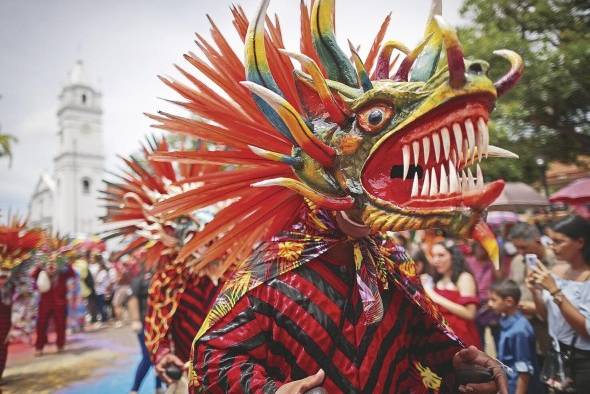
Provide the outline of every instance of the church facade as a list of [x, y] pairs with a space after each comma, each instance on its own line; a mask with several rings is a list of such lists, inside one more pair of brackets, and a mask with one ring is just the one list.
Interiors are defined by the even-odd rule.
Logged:
[[58, 134], [58, 148], [53, 161], [53, 174], [45, 173], [40, 175], [29, 204], [29, 220], [31, 225], [36, 225], [50, 230], [55, 233], [77, 237], [83, 237], [98, 233], [101, 229], [100, 217], [105, 213], [98, 196], [104, 174], [105, 156], [104, 158], [101, 93], [88, 81], [82, 61], [78, 61], [70, 72], [68, 80], [59, 95], [59, 104], [57, 113], [59, 129]]

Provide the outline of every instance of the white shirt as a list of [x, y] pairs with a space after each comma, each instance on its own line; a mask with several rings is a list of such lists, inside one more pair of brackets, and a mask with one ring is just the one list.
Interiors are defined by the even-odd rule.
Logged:
[[[563, 294], [581, 313], [585, 318], [586, 331], [590, 336], [590, 281], [581, 282], [562, 279], [552, 274]], [[566, 320], [560, 310], [559, 306], [553, 302], [553, 298], [547, 290], [543, 290], [542, 296], [547, 310], [549, 333], [559, 341], [567, 345], [571, 345], [573, 338], [576, 333]], [[590, 350], [590, 339], [589, 339], [578, 334], [574, 347], [585, 350]]]
[[111, 281], [109, 276], [108, 271], [107, 271], [103, 269], [98, 271], [94, 279], [95, 279], [95, 291], [97, 295], [104, 295], [110, 285]]

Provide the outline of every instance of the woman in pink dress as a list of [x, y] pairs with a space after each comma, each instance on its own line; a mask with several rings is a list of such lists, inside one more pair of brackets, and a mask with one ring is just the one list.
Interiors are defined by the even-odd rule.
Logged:
[[431, 263], [434, 268], [433, 281], [432, 286], [426, 286], [426, 291], [434, 302], [438, 304], [442, 313], [450, 326], [466, 345], [473, 345], [481, 349], [481, 342], [475, 320], [479, 299], [477, 292], [477, 286], [474, 278], [467, 267], [463, 256], [451, 240], [447, 240], [434, 244], [431, 251], [432, 256]]

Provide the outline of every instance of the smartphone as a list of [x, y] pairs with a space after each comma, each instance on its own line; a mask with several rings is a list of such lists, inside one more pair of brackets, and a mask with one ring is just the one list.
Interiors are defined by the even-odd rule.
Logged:
[[538, 259], [536, 254], [526, 254], [525, 257], [525, 261], [527, 266], [531, 269], [535, 268], [537, 264], [537, 261]]

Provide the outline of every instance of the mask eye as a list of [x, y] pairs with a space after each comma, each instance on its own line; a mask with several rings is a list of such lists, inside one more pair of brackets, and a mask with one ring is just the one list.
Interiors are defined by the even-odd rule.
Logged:
[[394, 109], [390, 106], [384, 103], [380, 103], [368, 107], [360, 111], [357, 115], [358, 123], [362, 129], [364, 131], [368, 133], [378, 133], [384, 126], [388, 124], [394, 114]]

